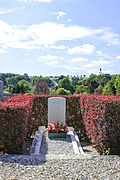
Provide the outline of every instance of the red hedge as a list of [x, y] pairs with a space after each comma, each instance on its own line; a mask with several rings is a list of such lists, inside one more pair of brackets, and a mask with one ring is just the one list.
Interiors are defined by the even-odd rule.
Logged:
[[7, 153], [17, 154], [21, 154], [26, 138], [28, 131], [28, 125], [30, 121], [31, 115], [32, 98], [31, 96], [27, 96], [19, 95], [20, 96], [13, 97], [4, 102], [3, 101], [0, 105], [0, 139], [4, 145], [6, 149]]
[[[89, 137], [94, 145], [95, 145], [97, 149], [100, 154], [119, 154], [120, 150], [120, 97], [114, 96], [105, 96], [89, 95], [85, 95], [69, 96], [65, 95], [66, 101], [66, 122], [69, 126], [73, 126], [76, 131], [80, 132], [80, 139], [83, 139], [85, 136], [85, 132]], [[22, 149], [27, 136], [29, 136], [38, 129], [39, 126], [43, 125], [47, 127], [48, 122], [47, 121], [48, 117], [47, 112], [48, 114], [48, 97], [54, 97], [52, 96], [44, 96], [46, 95], [38, 96], [28, 96], [21, 95], [11, 98], [4, 102], [0, 102], [0, 139], [4, 144], [6, 148], [8, 153], [14, 153], [18, 154], [22, 153]]]
[[85, 126], [86, 128], [87, 134], [90, 138], [92, 142], [96, 147], [99, 153], [102, 154], [119, 154], [120, 152], [120, 97], [116, 96], [107, 96], [87, 95], [83, 95], [81, 96], [80, 97], [80, 101], [81, 109], [84, 121]]

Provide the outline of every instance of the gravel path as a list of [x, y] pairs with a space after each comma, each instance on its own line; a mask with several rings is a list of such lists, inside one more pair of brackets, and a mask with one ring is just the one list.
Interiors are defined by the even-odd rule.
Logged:
[[91, 145], [87, 146], [84, 142], [83, 144], [83, 148], [87, 150], [85, 151], [89, 154], [81, 155], [75, 155], [73, 151], [73, 149], [70, 138], [68, 135], [66, 139], [59, 140], [61, 139], [51, 139], [51, 140], [47, 137], [47, 133], [43, 137], [42, 147], [40, 151], [40, 155], [18, 155], [20, 156], [14, 155], [0, 155], [0, 180], [120, 180], [120, 156], [108, 156], [92, 155], [93, 151], [94, 152]]
[[40, 150], [40, 154], [44, 155], [49, 154], [49, 155], [52, 154], [69, 154], [73, 155], [74, 154], [73, 147], [70, 136], [68, 134], [66, 138], [48, 138], [48, 133], [44, 133], [43, 136], [42, 141], [42, 145]]

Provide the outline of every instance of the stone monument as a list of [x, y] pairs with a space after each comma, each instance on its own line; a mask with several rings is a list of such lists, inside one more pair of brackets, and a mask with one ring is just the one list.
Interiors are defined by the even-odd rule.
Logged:
[[0, 80], [0, 97], [3, 97], [3, 81]]
[[49, 92], [49, 89], [47, 84], [45, 80], [43, 79], [42, 79], [38, 80], [38, 82], [36, 84], [36, 88], [34, 92], [35, 95], [42, 94], [47, 94], [48, 96]]
[[51, 97], [49, 98], [48, 99], [48, 124], [51, 123], [53, 124], [54, 123], [58, 121], [61, 123], [61, 122], [65, 123], [66, 115], [66, 99], [62, 97]]

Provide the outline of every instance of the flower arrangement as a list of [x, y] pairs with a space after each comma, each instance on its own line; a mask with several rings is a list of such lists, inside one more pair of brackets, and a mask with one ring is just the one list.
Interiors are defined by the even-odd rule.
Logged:
[[52, 124], [48, 124], [48, 128], [47, 129], [48, 133], [67, 133], [68, 132], [68, 128], [66, 124], [62, 122], [60, 125], [59, 121], [55, 122], [57, 123]]

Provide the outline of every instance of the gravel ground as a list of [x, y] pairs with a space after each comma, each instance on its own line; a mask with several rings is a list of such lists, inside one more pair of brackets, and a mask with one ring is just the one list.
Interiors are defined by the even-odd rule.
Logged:
[[87, 180], [85, 179], [92, 180], [94, 179], [99, 180], [119, 180], [120, 178], [120, 157], [118, 156], [93, 156], [85, 155], [87, 156], [82, 155], [75, 159], [57, 159], [47, 160], [43, 158], [40, 156], [30, 156], [32, 157], [24, 156], [9, 156], [5, 157], [5, 155], [1, 155], [0, 158], [0, 179], [3, 180], [19, 180], [38, 179], [49, 180], [47, 179], [55, 180], [53, 179], [60, 180], [72, 179], [75, 180]]
[[[61, 139], [51, 139], [51, 140], [47, 137], [47, 133], [43, 137], [42, 147], [39, 155], [18, 155], [20, 156], [14, 155], [0, 155], [0, 180], [43, 180], [50, 180], [48, 179], [55, 180], [91, 180], [120, 180], [120, 156], [108, 156], [92, 155], [96, 153], [96, 150], [90, 145], [92, 144], [81, 143], [85, 152], [85, 155], [75, 155], [73, 152], [73, 148], [69, 137], [68, 135], [66, 139], [59, 140]], [[31, 142], [28, 142], [25, 149], [30, 149]], [[26, 154], [29, 151], [25, 150]]]

